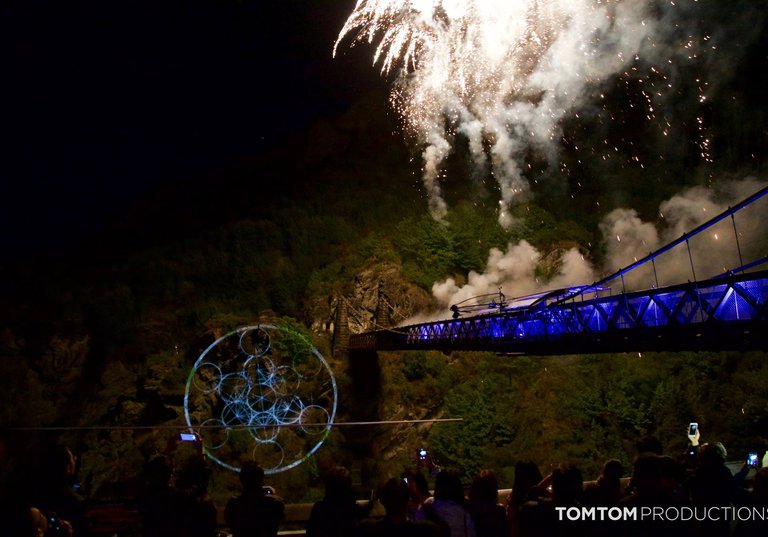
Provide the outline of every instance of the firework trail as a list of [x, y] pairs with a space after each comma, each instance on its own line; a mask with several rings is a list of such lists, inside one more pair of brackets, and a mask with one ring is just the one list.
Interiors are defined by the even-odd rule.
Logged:
[[525, 153], [533, 148], [556, 167], [558, 142], [561, 138], [559, 123], [569, 110], [582, 103], [589, 89], [636, 59], [654, 30], [653, 20], [646, 11], [649, 2], [634, 0], [359, 0], [339, 35], [333, 54], [343, 41], [375, 43], [374, 64], [380, 63], [383, 73], [398, 73], [390, 99], [404, 120], [408, 132], [422, 148], [423, 176], [432, 215], [440, 221], [448, 211], [440, 189], [441, 168], [458, 135], [466, 138], [474, 163], [494, 176], [500, 190], [499, 221], [504, 227], [511, 225], [510, 204], [524, 196], [529, 188], [522, 163]]

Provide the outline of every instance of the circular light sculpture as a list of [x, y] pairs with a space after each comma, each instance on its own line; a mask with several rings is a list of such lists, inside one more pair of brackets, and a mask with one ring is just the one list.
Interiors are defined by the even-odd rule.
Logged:
[[329, 434], [336, 413], [337, 397], [336, 380], [326, 360], [302, 334], [285, 327], [264, 324], [243, 327], [224, 335], [209, 346], [196, 361], [187, 380], [184, 401], [185, 418], [190, 431], [200, 436], [207, 456], [224, 467], [238, 472], [243, 461], [256, 460], [269, 475], [295, 468], [315, 453]]

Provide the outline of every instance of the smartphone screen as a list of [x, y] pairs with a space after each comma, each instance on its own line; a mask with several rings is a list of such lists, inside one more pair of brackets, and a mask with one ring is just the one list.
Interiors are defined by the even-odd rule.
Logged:
[[694, 437], [698, 428], [698, 423], [693, 422], [689, 424], [688, 436], [690, 437]]
[[747, 459], [747, 465], [751, 467], [757, 467], [758, 465], [758, 454], [756, 453], [749, 453]]
[[180, 433], [180, 440], [183, 441], [193, 442], [197, 440], [195, 434], [189, 433]]

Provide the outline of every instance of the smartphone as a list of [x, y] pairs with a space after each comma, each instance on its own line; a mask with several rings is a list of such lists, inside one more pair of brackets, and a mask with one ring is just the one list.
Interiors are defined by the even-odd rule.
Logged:
[[757, 468], [758, 466], [758, 453], [753, 452], [749, 452], [751, 453], [748, 453], [746, 464], [750, 467]]
[[420, 448], [418, 454], [420, 460], [426, 460], [428, 453], [426, 449], [422, 448]]
[[694, 422], [689, 423], [688, 436], [691, 437], [695, 437], [698, 429], [698, 423]]
[[180, 441], [190, 442], [194, 442], [198, 440], [195, 434], [191, 433], [180, 433], [179, 437]]
[[59, 533], [62, 529], [61, 522], [59, 518], [54, 514], [49, 514], [47, 518], [48, 518], [48, 528], [55, 533]]

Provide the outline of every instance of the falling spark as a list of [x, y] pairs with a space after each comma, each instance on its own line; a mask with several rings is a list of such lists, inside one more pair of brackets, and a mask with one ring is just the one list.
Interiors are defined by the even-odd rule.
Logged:
[[441, 190], [442, 167], [458, 135], [466, 138], [474, 164], [496, 178], [500, 192], [499, 221], [505, 228], [512, 224], [509, 206], [524, 197], [530, 188], [522, 164], [526, 152], [531, 148], [543, 154], [549, 162], [557, 162], [555, 140], [562, 139], [560, 122], [568, 112], [588, 99], [589, 89], [635, 62], [655, 27], [646, 11], [648, 3], [637, 0], [360, 0], [341, 30], [333, 51], [335, 55], [342, 41], [375, 44], [373, 62], [380, 65], [383, 73], [398, 73], [390, 101], [403, 118], [407, 130], [422, 150], [422, 173], [432, 215], [441, 221], [448, 211]]

